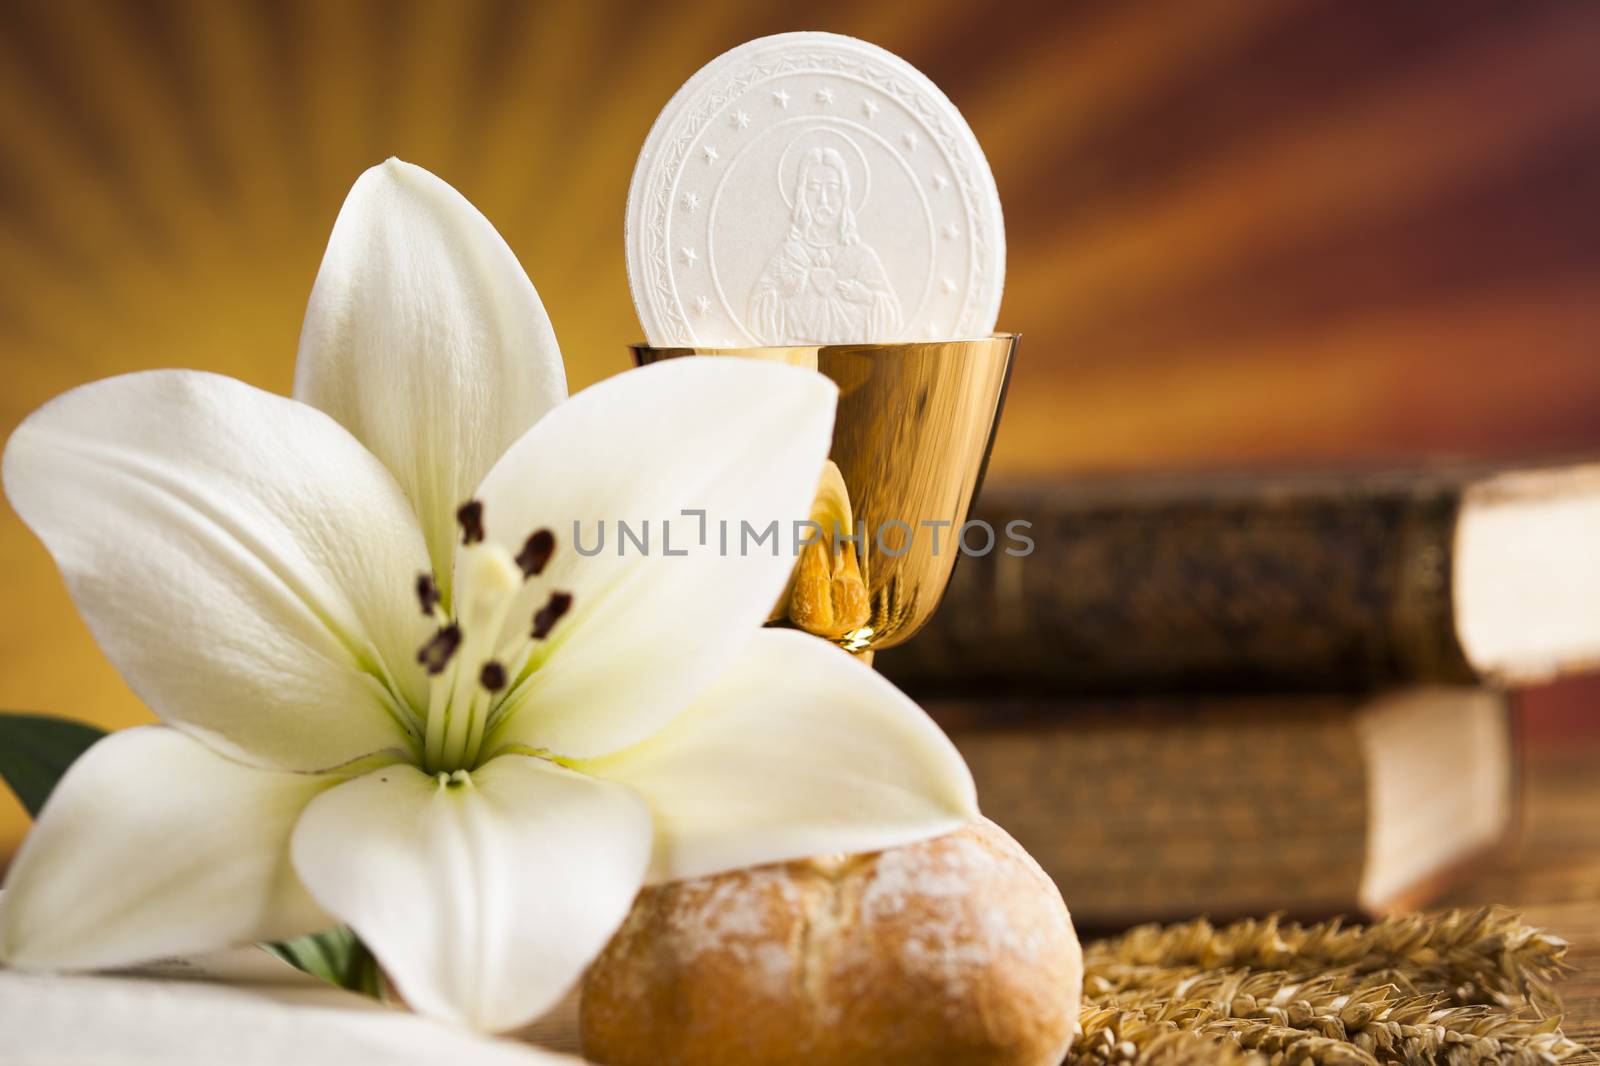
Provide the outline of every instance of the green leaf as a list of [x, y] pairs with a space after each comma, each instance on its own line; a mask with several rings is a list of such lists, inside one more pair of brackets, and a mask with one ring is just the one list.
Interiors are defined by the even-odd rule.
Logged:
[[56, 784], [72, 762], [106, 733], [95, 727], [69, 719], [44, 715], [0, 713], [0, 778], [12, 789], [31, 816], [36, 817]]
[[362, 993], [375, 998], [384, 998], [380, 971], [374, 956], [351, 930], [343, 926], [287, 941], [264, 944], [265, 948], [294, 967], [339, 987]]

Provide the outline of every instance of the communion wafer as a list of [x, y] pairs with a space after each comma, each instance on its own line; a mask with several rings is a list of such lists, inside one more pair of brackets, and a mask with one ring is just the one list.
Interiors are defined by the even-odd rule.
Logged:
[[1004, 235], [999, 198], [990, 169], [970, 128], [944, 94], [914, 67], [886, 50], [853, 38], [814, 31], [762, 37], [723, 54], [698, 71], [673, 97], [649, 131], [633, 176], [627, 205], [626, 248], [630, 286], [646, 339], [654, 346], [730, 347], [973, 338], [993, 332], [1003, 291]]

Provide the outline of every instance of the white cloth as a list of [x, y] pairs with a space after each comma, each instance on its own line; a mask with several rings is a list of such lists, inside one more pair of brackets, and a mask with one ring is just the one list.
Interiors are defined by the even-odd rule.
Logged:
[[327, 985], [253, 950], [198, 960], [176, 960], [135, 973], [78, 975], [38, 974], [0, 969], [0, 1062], [8, 1066], [280, 1066], [379, 1066], [572, 1066], [582, 1061], [508, 1040], [498, 1040], [430, 1020]]

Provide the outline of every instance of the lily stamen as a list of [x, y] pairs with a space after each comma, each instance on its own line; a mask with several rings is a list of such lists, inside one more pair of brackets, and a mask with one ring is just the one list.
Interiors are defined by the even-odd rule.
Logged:
[[505, 688], [507, 677], [505, 667], [494, 659], [483, 664], [479, 674], [479, 681], [483, 688], [490, 693], [496, 693]]
[[543, 528], [531, 534], [516, 557], [516, 561], [527, 579], [540, 574], [548, 564], [554, 552], [556, 544], [553, 532], [547, 528]]
[[571, 608], [574, 596], [565, 592], [553, 592], [546, 603], [534, 616], [531, 635], [534, 640], [545, 640], [555, 625]]
[[532, 631], [506, 633], [506, 616], [521, 599], [523, 586], [546, 569], [557, 548], [554, 532], [542, 527], [529, 535], [515, 557], [501, 544], [485, 539], [484, 503], [471, 499], [456, 509], [464, 546], [458, 557], [455, 599], [448, 613], [442, 605], [438, 588], [431, 574], [420, 575], [417, 582], [418, 603], [442, 622], [441, 632], [418, 654], [433, 677], [424, 734], [424, 764], [439, 772], [476, 765], [486, 731], [510, 691], [524, 679], [536, 640], [543, 640], [573, 605], [571, 593], [553, 593], [535, 615]]
[[422, 614], [426, 617], [434, 617], [440, 605], [440, 596], [437, 584], [434, 577], [430, 572], [418, 573], [416, 584], [416, 591]]
[[429, 674], [436, 676], [444, 671], [463, 641], [463, 635], [459, 626], [454, 623], [449, 623], [438, 630], [433, 637], [418, 650], [417, 661], [423, 664]]
[[469, 546], [482, 542], [484, 538], [484, 531], [482, 522], [483, 506], [481, 502], [476, 500], [470, 500], [457, 508], [456, 519], [462, 530], [462, 543]]

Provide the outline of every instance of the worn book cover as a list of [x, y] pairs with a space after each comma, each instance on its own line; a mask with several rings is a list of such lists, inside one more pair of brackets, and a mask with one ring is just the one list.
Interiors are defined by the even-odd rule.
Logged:
[[1436, 470], [1343, 474], [1148, 476], [989, 485], [973, 515], [999, 529], [1023, 520], [1033, 547], [1025, 554], [1000, 550], [960, 559], [940, 608], [922, 633], [877, 660], [883, 673], [919, 694], [956, 689], [1088, 692], [1288, 690], [1356, 691], [1400, 684], [1489, 682], [1516, 685], [1591, 668], [1600, 660], [1600, 495], [1600, 464], [1572, 464], [1524, 470]]
[[1467, 862], [1506, 841], [1515, 824], [1518, 777], [1509, 706], [1503, 693], [1481, 688], [1434, 687], [1393, 692], [1376, 697], [1296, 696], [1064, 701], [941, 701], [929, 706], [972, 768], [984, 812], [1021, 842], [1061, 887], [1079, 924], [1096, 929], [1204, 914], [1219, 918], [1283, 911], [1297, 917], [1382, 913], [1423, 902]]

